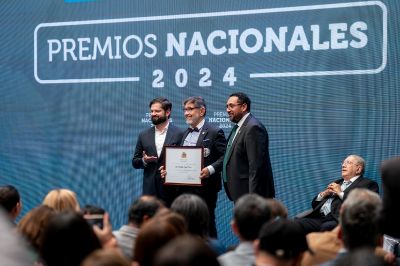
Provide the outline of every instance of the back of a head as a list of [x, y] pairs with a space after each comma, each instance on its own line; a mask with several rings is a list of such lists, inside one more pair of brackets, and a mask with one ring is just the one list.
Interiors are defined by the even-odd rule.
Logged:
[[54, 189], [56, 190], [52, 190], [48, 193], [44, 199], [42, 204], [50, 207], [57, 211], [72, 211], [79, 212], [80, 210], [80, 206], [77, 199], [75, 192], [72, 191], [67, 189]]
[[369, 249], [362, 248], [356, 250], [352, 252], [347, 253], [342, 256], [341, 256], [334, 262], [334, 266], [382, 266], [389, 265], [385, 263], [383, 258], [376, 255], [373, 250]]
[[2, 208], [0, 208], [0, 239], [1, 237], [0, 246], [0, 264], [10, 266], [30, 266], [34, 265], [34, 259], [30, 250], [28, 250], [27, 246], [23, 239], [19, 238], [19, 235], [14, 232], [12, 224], [10, 222], [9, 218]]
[[245, 240], [251, 241], [257, 238], [262, 225], [271, 219], [271, 211], [266, 200], [262, 197], [256, 194], [248, 194], [239, 198], [234, 207], [234, 220], [237, 226], [240, 236]]
[[129, 222], [134, 224], [139, 227], [141, 226], [143, 222], [145, 217], [150, 218], [154, 216], [160, 208], [163, 208], [164, 206], [162, 202], [156, 198], [152, 196], [148, 196], [146, 195], [139, 198], [134, 202], [132, 204], [129, 209]]
[[396, 238], [400, 238], [400, 213], [398, 210], [398, 204], [400, 201], [400, 157], [397, 157], [390, 159], [383, 162], [381, 167], [382, 179], [383, 201], [383, 233]]
[[261, 255], [264, 252], [278, 260], [287, 261], [293, 260], [299, 257], [305, 251], [309, 250], [305, 234], [299, 225], [294, 222], [290, 220], [284, 219], [280, 219], [276, 220], [273, 220], [264, 224], [260, 231], [259, 235], [259, 239], [258, 250]]
[[183, 216], [175, 212], [169, 210], [161, 213], [158, 213], [151, 219], [155, 221], [155, 222], [160, 221], [164, 221], [168, 223], [173, 226], [176, 232], [180, 235], [186, 234], [187, 232], [187, 225], [185, 220]]
[[27, 239], [35, 250], [39, 251], [42, 244], [43, 231], [47, 226], [49, 222], [55, 215], [55, 211], [51, 208], [45, 205], [41, 205], [33, 209], [26, 214], [19, 222], [17, 226], [17, 230]]
[[62, 212], [56, 214], [50, 221], [43, 233], [43, 237], [42, 246], [40, 252], [42, 258], [47, 266], [78, 266], [85, 257], [95, 250], [101, 248], [101, 245], [91, 226], [87, 222], [81, 215], [75, 212]]
[[162, 219], [152, 219], [143, 225], [140, 230], [136, 240], [133, 258], [140, 266], [152, 266], [153, 264], [155, 254], [166, 244], [173, 239], [181, 234], [175, 227], [167, 221]]
[[288, 211], [286, 207], [283, 203], [278, 200], [274, 198], [267, 198], [266, 200], [269, 207], [271, 211], [271, 217], [272, 219], [277, 218], [287, 218], [288, 214]]
[[202, 241], [198, 238], [191, 236], [182, 236], [178, 237], [170, 242], [158, 252], [155, 261], [155, 266], [219, 266], [216, 255], [204, 241]]
[[92, 253], [82, 262], [81, 266], [131, 266], [130, 262], [126, 260], [123, 256], [113, 249], [101, 249]]
[[3, 207], [6, 212], [11, 213], [17, 206], [20, 202], [20, 196], [18, 191], [14, 186], [8, 185], [4, 185], [6, 186], [0, 186], [0, 206]]
[[184, 217], [188, 227], [188, 232], [194, 235], [197, 235], [201, 237], [206, 237], [208, 234], [208, 229], [209, 215], [208, 208], [206, 204], [203, 199], [196, 195], [190, 194], [183, 194], [176, 198], [171, 205], [171, 209]]
[[340, 223], [344, 245], [349, 250], [353, 250], [357, 248], [366, 247], [374, 248], [377, 246], [381, 230], [380, 230], [382, 210], [382, 202], [378, 194], [367, 189], [357, 188], [351, 191], [342, 206], [340, 217]]

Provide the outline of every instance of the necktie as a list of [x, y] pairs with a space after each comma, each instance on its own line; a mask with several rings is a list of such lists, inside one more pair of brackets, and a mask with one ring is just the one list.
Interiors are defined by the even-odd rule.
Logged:
[[223, 162], [222, 177], [225, 183], [226, 182], [228, 178], [226, 172], [226, 167], [228, 159], [228, 155], [229, 155], [233, 140], [235, 136], [236, 132], [238, 128], [238, 125], [234, 125], [234, 126], [231, 132], [228, 142]]
[[[321, 208], [321, 211], [324, 215], [328, 215], [331, 211], [331, 205], [334, 198], [332, 197], [330, 197], [324, 204]], [[349, 181], [343, 181], [342, 185], [341, 186], [341, 190], [343, 191], [348, 188], [351, 184], [353, 182]]]
[[196, 126], [195, 128], [188, 128], [189, 133], [195, 132], [199, 132], [199, 130]]
[[342, 185], [341, 186], [341, 190], [343, 191], [350, 186], [352, 182], [350, 181], [343, 181]]

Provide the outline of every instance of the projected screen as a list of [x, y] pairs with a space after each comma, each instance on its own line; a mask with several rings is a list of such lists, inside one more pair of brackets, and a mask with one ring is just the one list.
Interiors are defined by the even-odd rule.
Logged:
[[[284, 1], [195, 1], [179, 0], [165, 1], [95, 0], [91, 1], [16, 0], [2, 2], [0, 56], [0, 184], [14, 184], [20, 191], [25, 205], [23, 214], [40, 203], [50, 188], [69, 188], [77, 193], [80, 203], [99, 205], [109, 211], [115, 229], [127, 222], [128, 206], [142, 191], [142, 170], [132, 169], [131, 162], [138, 134], [152, 125], [148, 106], [151, 99], [163, 95], [173, 103], [171, 122], [182, 129], [186, 128], [181, 102], [187, 97], [201, 95], [207, 103], [207, 121], [221, 127], [228, 136], [232, 126], [225, 109], [228, 96], [237, 91], [246, 92], [252, 101], [251, 112], [267, 127], [276, 195], [288, 208], [290, 216], [310, 208], [311, 199], [331, 181], [341, 177], [341, 161], [349, 154], [359, 154], [366, 159], [366, 176], [380, 182], [379, 165], [382, 160], [400, 154], [399, 131], [399, 27], [399, 5], [397, 1], [331, 1], [324, 0]], [[229, 227], [232, 205], [221, 190], [217, 206], [217, 224], [220, 238], [226, 244], [236, 243]]]

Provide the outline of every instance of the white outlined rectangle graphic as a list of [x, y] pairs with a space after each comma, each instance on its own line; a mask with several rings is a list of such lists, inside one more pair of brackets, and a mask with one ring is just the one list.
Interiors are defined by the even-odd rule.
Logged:
[[330, 10], [342, 8], [351, 8], [358, 7], [375, 6], [380, 8], [382, 12], [382, 41], [381, 45], [382, 49], [380, 57], [381, 61], [378, 67], [363, 69], [333, 70], [321, 71], [296, 71], [273, 73], [258, 71], [248, 74], [250, 78], [294, 77], [297, 76], [314, 76], [337, 75], [377, 74], [386, 68], [387, 58], [387, 9], [384, 3], [380, 1], [363, 1], [361, 2], [353, 2], [303, 6], [284, 7], [264, 9], [246, 10], [218, 12], [171, 15], [130, 18], [94, 20], [86, 21], [78, 21], [43, 23], [36, 26], [34, 33], [34, 76], [37, 82], [44, 84], [77, 83], [100, 82], [115, 82], [140, 81], [142, 78], [136, 75], [130, 76], [115, 77], [75, 78], [61, 78], [53, 79], [40, 77], [39, 72], [40, 65], [39, 58], [39, 50], [38, 43], [40, 31], [48, 29], [53, 30], [59, 27], [77, 27], [87, 25], [101, 25], [140, 22], [160, 22], [174, 20], [236, 16], [266, 14], [320, 10]]

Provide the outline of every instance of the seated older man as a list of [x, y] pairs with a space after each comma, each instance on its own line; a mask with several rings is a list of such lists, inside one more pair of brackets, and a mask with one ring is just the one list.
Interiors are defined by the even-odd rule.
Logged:
[[338, 225], [339, 212], [343, 201], [345, 200], [349, 192], [355, 188], [365, 188], [378, 193], [379, 189], [378, 184], [374, 181], [363, 177], [365, 166], [365, 160], [361, 157], [357, 155], [350, 155], [342, 162], [342, 178], [330, 183], [325, 190], [321, 192], [313, 199], [312, 204], [313, 209], [309, 214], [302, 218], [296, 220], [302, 227], [305, 233], [331, 230]]

